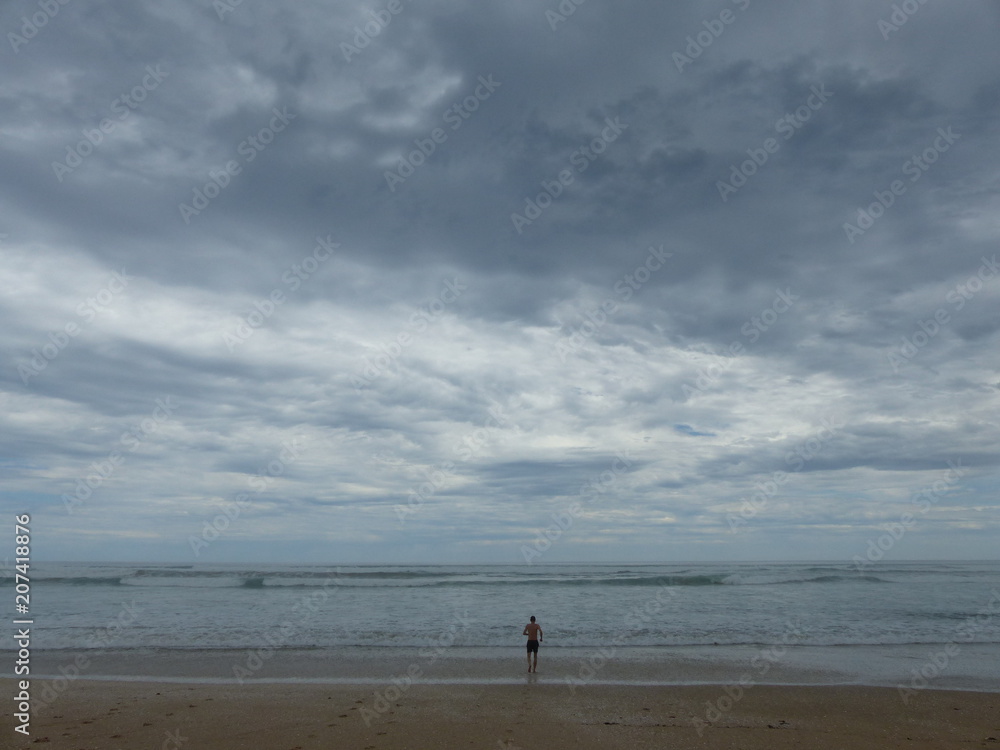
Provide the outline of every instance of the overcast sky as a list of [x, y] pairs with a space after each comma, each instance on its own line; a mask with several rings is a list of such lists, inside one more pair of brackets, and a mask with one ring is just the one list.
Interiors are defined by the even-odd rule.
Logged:
[[3, 517], [29, 512], [37, 559], [356, 562], [533, 562], [995, 557], [1000, 520], [1000, 268], [1000, 62], [998, 2], [848, 0], [665, 2], [618, 0], [290, 2], [16, 0], [1, 8], [0, 279], [0, 435]]

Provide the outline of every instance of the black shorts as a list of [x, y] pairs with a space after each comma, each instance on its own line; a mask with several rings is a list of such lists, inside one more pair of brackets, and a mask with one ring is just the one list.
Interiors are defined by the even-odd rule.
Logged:
[[535, 640], [528, 640], [526, 645], [528, 654], [532, 652], [537, 653], [539, 648], [539, 641]]

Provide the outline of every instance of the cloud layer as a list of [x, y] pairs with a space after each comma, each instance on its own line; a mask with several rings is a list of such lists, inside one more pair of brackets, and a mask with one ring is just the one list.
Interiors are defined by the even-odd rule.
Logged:
[[7, 38], [2, 91], [0, 312], [3, 509], [34, 515], [37, 554], [53, 559], [101, 559], [512, 562], [524, 560], [852, 559], [912, 514], [890, 557], [993, 557], [1000, 520], [998, 481], [1000, 106], [997, 4], [730, 1], [662, 5], [631, 1], [455, 3], [241, 3], [194, 0], [173, 4], [7, 4], [0, 15]]

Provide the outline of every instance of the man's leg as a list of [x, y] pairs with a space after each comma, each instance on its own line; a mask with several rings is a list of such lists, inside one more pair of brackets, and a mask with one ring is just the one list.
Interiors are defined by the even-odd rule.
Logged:
[[528, 669], [529, 674], [532, 670], [532, 655], [530, 651], [528, 651], [527, 653]]
[[538, 652], [534, 650], [534, 672], [537, 672], [537, 660]]

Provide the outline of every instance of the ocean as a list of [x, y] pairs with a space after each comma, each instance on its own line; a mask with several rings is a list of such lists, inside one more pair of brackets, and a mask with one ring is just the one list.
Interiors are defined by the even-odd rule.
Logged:
[[[666, 683], [722, 682], [761, 655], [775, 653], [770, 681], [797, 683], [897, 684], [924, 668], [938, 686], [1000, 691], [1000, 562], [885, 562], [859, 570], [849, 563], [803, 563], [460, 565], [186, 565], [95, 563], [36, 563], [31, 568], [32, 649], [43, 672], [53, 676], [77, 654], [88, 654], [92, 678], [156, 676], [227, 680], [241, 677], [234, 664], [248, 663], [243, 679], [380, 679], [414, 662], [438, 668], [441, 679], [473, 679], [484, 669], [492, 679], [513, 679], [522, 665], [525, 622], [534, 614], [545, 631], [540, 663], [552, 665], [552, 679], [562, 679], [588, 660], [601, 665], [600, 680]], [[8, 570], [1, 582], [13, 602], [13, 576]], [[12, 653], [0, 673], [13, 675]]]

